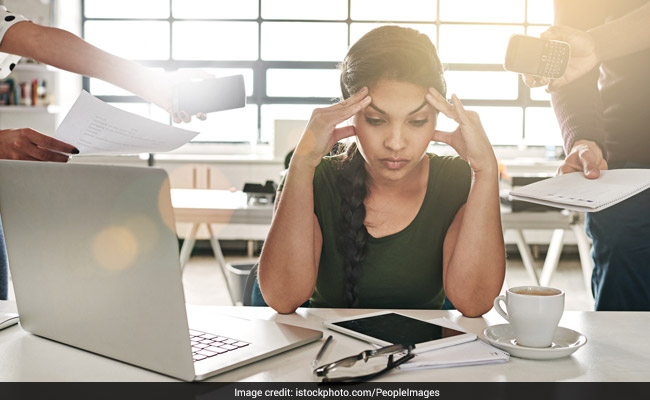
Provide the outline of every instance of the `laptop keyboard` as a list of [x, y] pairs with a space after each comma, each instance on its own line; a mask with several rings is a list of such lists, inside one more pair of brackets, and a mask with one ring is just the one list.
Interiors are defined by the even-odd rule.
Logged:
[[194, 362], [203, 360], [248, 346], [250, 343], [222, 336], [216, 335], [194, 330], [189, 330], [192, 349], [192, 353]]

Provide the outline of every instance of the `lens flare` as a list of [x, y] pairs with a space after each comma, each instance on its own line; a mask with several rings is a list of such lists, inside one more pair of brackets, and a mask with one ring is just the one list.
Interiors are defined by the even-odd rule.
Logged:
[[109, 226], [98, 233], [93, 241], [93, 255], [98, 264], [107, 269], [119, 271], [131, 267], [139, 254], [139, 245], [134, 235], [128, 228], [121, 226]]

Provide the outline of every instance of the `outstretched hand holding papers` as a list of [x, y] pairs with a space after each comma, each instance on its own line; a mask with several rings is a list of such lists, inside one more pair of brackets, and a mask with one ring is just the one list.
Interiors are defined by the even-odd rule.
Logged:
[[131, 154], [155, 152], [167, 152], [179, 147], [194, 138], [198, 133], [153, 121], [143, 117], [121, 110], [105, 103], [83, 90], [80, 95], [56, 131], [53, 137], [77, 147], [82, 155], [111, 154]]
[[602, 170], [599, 179], [586, 179], [581, 171], [562, 175], [527, 185], [510, 192], [511, 197], [519, 200], [561, 208], [586, 212], [595, 212], [600, 211], [616, 204], [645, 190], [650, 189], [650, 169], [619, 169], [615, 170]]

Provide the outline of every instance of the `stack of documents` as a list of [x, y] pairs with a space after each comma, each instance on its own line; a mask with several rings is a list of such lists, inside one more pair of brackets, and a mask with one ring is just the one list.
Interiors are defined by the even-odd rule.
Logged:
[[[403, 370], [409, 370], [439, 368], [489, 364], [494, 363], [502, 363], [509, 360], [509, 354], [479, 339], [470, 342], [456, 345], [415, 354], [415, 358], [398, 367]], [[464, 332], [464, 329], [446, 318], [437, 318], [429, 322]]]
[[595, 212], [603, 210], [650, 188], [650, 169], [618, 169], [614, 170], [604, 170], [600, 172], [600, 177], [596, 179], [586, 179], [581, 171], [558, 176], [518, 188], [510, 192], [512, 198], [529, 202], [578, 211], [589, 212]]

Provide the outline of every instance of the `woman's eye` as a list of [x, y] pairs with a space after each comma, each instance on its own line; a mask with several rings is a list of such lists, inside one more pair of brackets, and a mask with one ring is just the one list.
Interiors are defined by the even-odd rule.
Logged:
[[412, 120], [410, 123], [415, 126], [418, 127], [420, 127], [426, 124], [429, 120], [428, 119], [424, 119], [422, 120]]
[[365, 119], [368, 124], [376, 126], [381, 124], [385, 121], [381, 119], [378, 119], [366, 117]]

